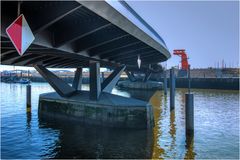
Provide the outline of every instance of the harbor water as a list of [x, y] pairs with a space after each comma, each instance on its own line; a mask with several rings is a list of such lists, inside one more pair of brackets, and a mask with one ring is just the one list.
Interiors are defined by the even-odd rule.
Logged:
[[[39, 94], [54, 91], [47, 83], [32, 83], [32, 108], [30, 113], [26, 112], [26, 84], [14, 84], [0, 83], [1, 91], [1, 158], [6, 159], [6, 158], [19, 159], [26, 158], [30, 159], [37, 158], [97, 158], [160, 158], [181, 159], [185, 158], [206, 159], [229, 159], [239, 159], [239, 91], [221, 90], [193, 89], [194, 99], [194, 121], [195, 125], [194, 138], [190, 144], [186, 143], [185, 132], [185, 93], [188, 91], [184, 89], [177, 89], [176, 94], [175, 111], [170, 112], [169, 103], [169, 91], [168, 96], [164, 96], [163, 91], [130, 91], [114, 89], [113, 94], [145, 100], [152, 104], [154, 110], [155, 126], [152, 130], [129, 130], [86, 125], [61, 121], [49, 121], [46, 119], [39, 119], [38, 114], [38, 102]], [[83, 85], [83, 90], [88, 90], [88, 85]]]

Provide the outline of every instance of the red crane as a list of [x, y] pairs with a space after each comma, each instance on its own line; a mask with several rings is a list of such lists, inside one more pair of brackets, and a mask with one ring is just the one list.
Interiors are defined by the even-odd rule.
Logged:
[[175, 49], [177, 50], [173, 50], [173, 54], [176, 55], [180, 56], [181, 58], [181, 68], [182, 70], [186, 70], [187, 71], [189, 67], [187, 55], [185, 51], [185, 49]]

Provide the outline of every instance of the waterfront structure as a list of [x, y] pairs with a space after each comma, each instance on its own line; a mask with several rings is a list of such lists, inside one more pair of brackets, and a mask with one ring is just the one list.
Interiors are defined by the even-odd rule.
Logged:
[[[148, 80], [152, 72], [158, 72], [154, 68], [160, 62], [166, 61], [171, 56], [162, 38], [129, 6], [124, 2], [116, 2], [137, 20], [142, 24], [138, 25], [124, 15], [109, 2], [101, 1], [41, 1], [37, 2], [27, 1], [1, 1], [2, 12], [1, 17], [2, 22], [1, 31], [1, 58], [2, 64], [22, 66], [33, 66], [48, 82], [55, 90], [58, 94], [52, 93], [49, 95], [40, 95], [40, 111], [44, 112], [53, 99], [58, 103], [58, 109], [50, 112], [59, 112], [67, 102], [68, 110], [62, 114], [78, 117], [78, 119], [99, 120], [104, 121], [104, 118], [112, 119], [113, 124], [134, 124], [132, 126], [137, 126], [140, 117], [132, 115], [138, 111], [145, 116], [145, 122], [138, 128], [145, 128], [152, 124], [152, 118], [151, 107], [144, 102], [139, 100], [134, 100], [129, 98], [123, 99], [110, 94], [124, 70], [134, 72], [139, 71], [145, 74], [144, 82]], [[19, 14], [23, 14], [33, 32], [35, 39], [33, 43], [23, 56], [19, 56], [5, 31], [8, 26], [16, 19]], [[47, 69], [47, 67], [58, 68], [77, 68], [72, 86], [69, 85]], [[81, 87], [82, 67], [90, 67], [90, 91], [85, 93], [79, 90]], [[100, 78], [100, 66], [112, 69], [114, 71], [101, 83]], [[99, 112], [98, 108], [104, 105], [110, 106], [106, 110]], [[76, 110], [74, 105], [83, 106], [83, 111]], [[74, 102], [77, 96], [82, 97], [77, 100], [81, 105]], [[141, 66], [137, 64], [137, 60], [141, 59]], [[120, 107], [121, 112], [119, 112], [117, 107]], [[107, 99], [115, 100], [117, 101], [108, 101]], [[99, 119], [97, 117], [98, 113], [100, 114]], [[91, 115], [88, 114], [91, 109]]]

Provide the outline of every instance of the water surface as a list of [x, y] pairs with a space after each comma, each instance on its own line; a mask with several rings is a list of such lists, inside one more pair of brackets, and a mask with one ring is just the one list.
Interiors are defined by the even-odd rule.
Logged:
[[[112, 93], [128, 97], [133, 97], [148, 101], [152, 104], [154, 109], [155, 125], [152, 131], [115, 129], [98, 127], [66, 122], [52, 122], [45, 120], [39, 119], [37, 115], [39, 94], [49, 92], [54, 90], [46, 83], [32, 83], [32, 109], [31, 113], [26, 113], [26, 85], [20, 84], [12, 84], [0, 83], [1, 89], [1, 158], [100, 158], [195, 158], [200, 159], [212, 158], [230, 158], [239, 159], [239, 93], [235, 91], [211, 90], [193, 90], [194, 97], [195, 127], [195, 134], [192, 143], [186, 143], [185, 132], [185, 109], [184, 105], [186, 89], [177, 89], [176, 96], [176, 106], [174, 112], [170, 112], [169, 105], [169, 95], [165, 97], [162, 91], [153, 92], [141, 91], [126, 91], [114, 89]], [[85, 85], [83, 87], [86, 91], [89, 87]]]

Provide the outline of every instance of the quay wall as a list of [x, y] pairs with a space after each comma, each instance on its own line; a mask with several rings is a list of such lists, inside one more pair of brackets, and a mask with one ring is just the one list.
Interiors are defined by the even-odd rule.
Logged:
[[[204, 89], [214, 89], [233, 90], [239, 90], [239, 78], [191, 78], [191, 88]], [[176, 88], [188, 88], [188, 79], [186, 78], [176, 78]], [[39, 76], [40, 77], [29, 77], [32, 82], [46, 82], [45, 79]], [[72, 83], [73, 81], [73, 77], [61, 77], [62, 79], [68, 83]], [[151, 77], [150, 80], [161, 82], [163, 82], [163, 78], [161, 77], [155, 78], [157, 77]], [[83, 77], [83, 84], [88, 84], [89, 82], [89, 77]], [[6, 79], [11, 78], [6, 76], [5, 77], [1, 77], [1, 82], [5, 82]], [[128, 78], [123, 78], [123, 77], [118, 81], [128, 80]], [[169, 77], [168, 79], [168, 84], [169, 82]], [[24, 77], [22, 78], [26, 78], [28, 77]]]
[[[191, 88], [204, 89], [215, 89], [232, 90], [239, 90], [239, 78], [191, 78], [190, 82], [191, 86]], [[188, 88], [188, 79], [186, 78], [176, 78], [176, 88]], [[162, 81], [165, 79], [161, 78], [159, 80], [160, 82], [164, 82]], [[168, 80], [168, 88], [169, 86], [169, 78]]]

